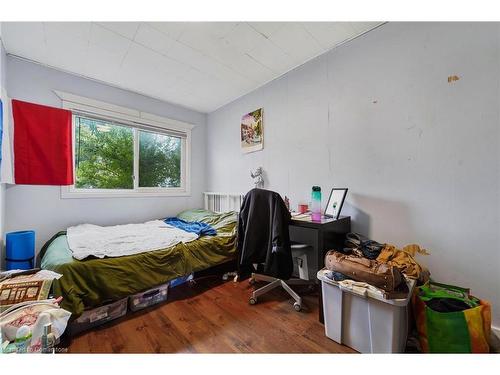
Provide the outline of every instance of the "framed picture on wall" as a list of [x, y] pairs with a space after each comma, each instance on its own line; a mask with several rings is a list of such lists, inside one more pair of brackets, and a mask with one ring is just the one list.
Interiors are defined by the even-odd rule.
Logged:
[[258, 109], [244, 115], [241, 120], [240, 129], [240, 134], [241, 148], [244, 153], [247, 153], [262, 150], [263, 148], [263, 108]]
[[325, 216], [333, 218], [338, 220], [348, 189], [346, 188], [332, 188], [327, 204], [325, 211]]

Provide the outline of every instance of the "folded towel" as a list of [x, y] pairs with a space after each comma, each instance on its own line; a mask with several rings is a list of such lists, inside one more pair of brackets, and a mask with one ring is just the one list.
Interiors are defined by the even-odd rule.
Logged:
[[216, 231], [213, 227], [206, 223], [202, 222], [190, 222], [180, 219], [176, 217], [172, 217], [164, 220], [166, 224], [168, 224], [184, 231], [197, 234], [198, 236], [202, 236], [206, 235], [209, 236], [213, 236], [218, 235]]

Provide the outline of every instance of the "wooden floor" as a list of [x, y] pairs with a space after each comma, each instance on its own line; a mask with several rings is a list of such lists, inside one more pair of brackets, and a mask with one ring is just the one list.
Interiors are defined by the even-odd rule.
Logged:
[[69, 353], [353, 353], [352, 349], [338, 344], [326, 337], [324, 331], [324, 326], [318, 322], [318, 312], [317, 291], [303, 295], [304, 311], [298, 312], [294, 311], [292, 301], [285, 292], [279, 289], [259, 298], [259, 303], [254, 306], [249, 306], [248, 301], [252, 288], [247, 281], [236, 283], [231, 281], [223, 282], [213, 277], [200, 280], [194, 286], [182, 285], [170, 290], [169, 301], [161, 305], [128, 315], [121, 319], [74, 338], [69, 347]]

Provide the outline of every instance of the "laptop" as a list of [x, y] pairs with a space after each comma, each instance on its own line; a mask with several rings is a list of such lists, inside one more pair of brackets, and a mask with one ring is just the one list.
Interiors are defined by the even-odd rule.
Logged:
[[325, 210], [324, 216], [328, 218], [338, 219], [340, 215], [345, 198], [347, 194], [348, 188], [332, 188], [329, 197]]

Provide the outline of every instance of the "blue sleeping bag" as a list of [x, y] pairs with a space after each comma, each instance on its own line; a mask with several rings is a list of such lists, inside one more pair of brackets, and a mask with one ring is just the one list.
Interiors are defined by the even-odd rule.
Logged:
[[201, 222], [190, 222], [180, 219], [176, 217], [172, 217], [164, 220], [165, 223], [188, 232], [195, 233], [201, 236], [215, 236], [217, 233], [215, 229], [207, 223]]

